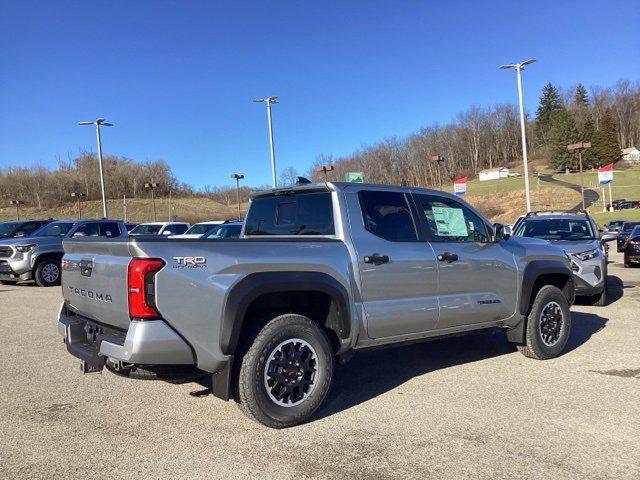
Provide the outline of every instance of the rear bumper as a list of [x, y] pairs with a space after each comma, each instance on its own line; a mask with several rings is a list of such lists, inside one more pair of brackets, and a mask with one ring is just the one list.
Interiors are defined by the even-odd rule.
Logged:
[[126, 331], [104, 325], [68, 311], [63, 302], [60, 310], [57, 327], [59, 333], [64, 339], [69, 353], [87, 363], [93, 371], [101, 370], [107, 357], [126, 363], [136, 365], [195, 365], [196, 361], [191, 347], [167, 324], [163, 320], [143, 321], [132, 321]]

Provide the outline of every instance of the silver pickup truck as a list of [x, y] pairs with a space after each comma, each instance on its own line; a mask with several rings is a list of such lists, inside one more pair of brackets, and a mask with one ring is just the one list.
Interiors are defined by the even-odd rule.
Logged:
[[106, 368], [121, 375], [174, 378], [212, 374], [212, 391], [216, 397], [236, 400], [248, 416], [270, 427], [281, 428], [305, 422], [321, 406], [331, 384], [336, 360], [345, 361], [354, 350], [490, 329], [503, 329], [525, 356], [544, 360], [561, 354], [572, 326], [569, 307], [574, 297], [573, 277], [567, 253], [541, 239], [509, 237], [509, 229], [490, 222], [460, 198], [438, 191], [366, 184], [330, 183], [301, 185], [257, 193], [252, 199], [240, 239], [177, 239], [157, 237], [67, 239], [64, 243], [62, 283], [64, 300], [59, 313], [58, 329], [72, 355], [81, 359], [81, 370], [88, 373]]

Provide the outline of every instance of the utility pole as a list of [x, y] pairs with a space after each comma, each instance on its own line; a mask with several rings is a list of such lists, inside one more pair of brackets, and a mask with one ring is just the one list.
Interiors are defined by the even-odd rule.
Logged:
[[241, 220], [241, 211], [240, 192], [239, 181], [245, 178], [243, 174], [239, 174], [235, 173], [230, 175], [230, 177], [236, 180], [237, 205], [238, 213], [238, 220]]
[[85, 196], [85, 194], [80, 192], [72, 192], [70, 197], [75, 197], [77, 202], [78, 218], [80, 219], [82, 218], [81, 207], [81, 198]]
[[521, 72], [525, 66], [535, 62], [535, 59], [530, 59], [523, 62], [512, 64], [503, 65], [498, 68], [503, 69], [515, 69], [517, 73], [518, 96], [519, 100], [520, 118], [521, 129], [522, 147], [524, 170], [527, 213], [531, 211], [531, 206], [529, 182], [528, 169], [528, 164], [526, 140], [526, 128], [523, 101], [522, 85]]
[[154, 192], [157, 187], [158, 187], [158, 183], [152, 182], [148, 182], [144, 184], [144, 188], [146, 189], [150, 189], [151, 193], [153, 208], [154, 221], [157, 221], [155, 198]]
[[16, 209], [16, 220], [20, 221], [20, 213], [19, 209], [20, 205], [24, 204], [24, 202], [20, 200], [11, 200], [10, 203], [11, 205], [15, 205]]
[[270, 96], [270, 97], [255, 99], [254, 102], [262, 103], [266, 103], [268, 126], [270, 146], [271, 165], [272, 173], [272, 184], [273, 188], [277, 188], [276, 171], [275, 148], [274, 141], [272, 121], [271, 105], [274, 104], [279, 103], [276, 96]]
[[327, 179], [327, 172], [334, 171], [335, 169], [336, 168], [332, 165], [328, 165], [328, 166], [323, 165], [323, 166], [318, 167], [314, 170], [319, 173], [322, 172], [324, 173], [324, 178], [325, 184], [328, 180]]
[[127, 210], [126, 199], [126, 195], [127, 194], [123, 195], [123, 220], [126, 224], [127, 220]]
[[582, 152], [586, 149], [591, 148], [591, 142], [579, 142], [581, 143], [571, 144], [567, 146], [567, 150], [572, 151], [577, 151], [579, 159], [579, 166], [581, 189], [581, 193], [582, 211], [586, 210], [585, 206], [584, 187], [584, 178], [582, 156]]
[[169, 190], [169, 222], [172, 222], [172, 192], [173, 191]]
[[434, 155], [433, 157], [432, 155], [432, 160], [436, 162], [437, 166], [437, 168], [436, 166], [438, 176], [439, 188], [442, 192], [443, 188], [443, 185], [441, 168], [441, 164], [443, 164], [445, 160], [444, 156], [438, 155]]
[[108, 219], [108, 210], [106, 196], [104, 173], [103, 164], [102, 152], [101, 139], [100, 126], [108, 127], [113, 126], [113, 124], [106, 122], [104, 118], [100, 118], [92, 122], [79, 122], [79, 125], [95, 125], [96, 129], [97, 145], [98, 149], [99, 171], [100, 175], [101, 189], [103, 208], [103, 217]]

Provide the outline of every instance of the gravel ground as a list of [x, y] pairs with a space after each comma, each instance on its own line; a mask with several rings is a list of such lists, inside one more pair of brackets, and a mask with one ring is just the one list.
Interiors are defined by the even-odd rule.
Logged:
[[270, 430], [246, 419], [232, 403], [188, 394], [203, 387], [195, 383], [179, 385], [121, 378], [109, 373], [81, 375], [76, 359], [68, 355], [55, 327], [55, 317], [61, 298], [60, 289], [0, 285], [0, 433], [0, 478], [279, 478], [525, 478], [529, 479], [574, 478], [640, 479], [640, 399], [640, 269], [622, 269], [620, 254], [613, 253], [609, 272], [613, 301], [608, 307], [573, 306], [573, 332], [565, 355], [545, 362], [526, 359], [500, 333], [475, 335], [357, 354], [350, 363], [338, 369], [329, 401], [312, 423], [282, 431]]

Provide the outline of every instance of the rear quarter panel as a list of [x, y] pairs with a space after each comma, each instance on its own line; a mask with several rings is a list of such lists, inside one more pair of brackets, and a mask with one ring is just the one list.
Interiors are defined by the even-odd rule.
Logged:
[[[220, 363], [227, 358], [220, 350], [220, 330], [222, 313], [227, 295], [237, 283], [251, 273], [286, 271], [323, 272], [336, 279], [351, 293], [349, 279], [353, 276], [349, 253], [345, 244], [340, 241], [317, 241], [306, 239], [281, 241], [249, 239], [225, 240], [177, 240], [141, 242], [132, 243], [133, 255], [163, 258], [167, 265], [156, 275], [156, 304], [164, 319], [191, 344], [195, 351], [199, 367], [208, 371], [215, 371]], [[194, 265], [186, 266], [176, 257], [203, 257]]]

